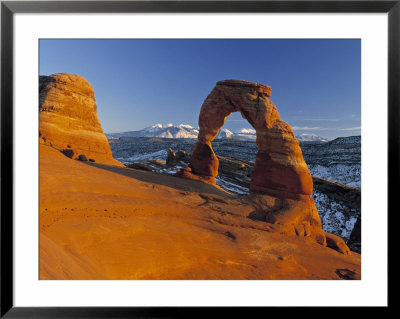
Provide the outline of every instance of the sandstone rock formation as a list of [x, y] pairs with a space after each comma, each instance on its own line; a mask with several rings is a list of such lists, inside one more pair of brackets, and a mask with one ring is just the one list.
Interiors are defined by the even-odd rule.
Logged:
[[170, 148], [169, 148], [167, 157], [166, 161], [166, 165], [169, 166], [174, 166], [181, 162], [184, 163], [188, 161], [190, 161], [191, 157], [188, 155], [186, 151], [182, 150], [180, 150], [176, 153]]
[[192, 173], [204, 177], [207, 181], [215, 182], [215, 177], [218, 173], [218, 160], [212, 148], [211, 143], [218, 133], [220, 129], [224, 124], [226, 119], [232, 112], [239, 111], [244, 118], [256, 129], [258, 152], [254, 169], [252, 175], [250, 190], [253, 193], [262, 193], [291, 198], [297, 198], [302, 195], [311, 195], [313, 191], [313, 184], [311, 175], [305, 162], [298, 142], [290, 126], [286, 122], [282, 121], [276, 107], [269, 98], [271, 94], [271, 87], [251, 82], [238, 80], [226, 80], [218, 82], [203, 104], [199, 115], [199, 132], [198, 141], [195, 146], [191, 163]]
[[[270, 223], [279, 225], [282, 233], [311, 237], [322, 245], [327, 245], [326, 236], [322, 229], [321, 221], [313, 200], [310, 196], [313, 192], [313, 180], [302, 154], [299, 143], [294, 134], [290, 125], [281, 120], [276, 107], [269, 98], [271, 94], [271, 88], [265, 85], [241, 80], [226, 80], [218, 82], [201, 107], [199, 118], [199, 129], [198, 142], [195, 144], [190, 165], [176, 175], [183, 177], [202, 180], [207, 183], [215, 184], [215, 178], [218, 174], [219, 161], [212, 148], [211, 143], [225, 122], [226, 118], [233, 112], [238, 111], [256, 130], [258, 151], [252, 174], [250, 186], [250, 192], [254, 194], [264, 194], [275, 202], [261, 205], [256, 217]], [[345, 254], [350, 252], [340, 237], [329, 236], [329, 246]]]
[[59, 73], [48, 76], [40, 76], [39, 81], [39, 127], [41, 140], [55, 148], [62, 150], [69, 148], [74, 149], [75, 157], [79, 154], [84, 154], [89, 157], [94, 159], [98, 162], [121, 166], [122, 164], [113, 159], [110, 147], [100, 124], [97, 112], [97, 107], [94, 95], [94, 91], [90, 83], [81, 76], [63, 73]]

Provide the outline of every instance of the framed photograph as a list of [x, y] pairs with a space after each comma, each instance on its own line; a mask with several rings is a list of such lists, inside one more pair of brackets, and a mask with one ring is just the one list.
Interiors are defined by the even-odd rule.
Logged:
[[300, 311], [309, 307], [389, 307], [388, 238], [389, 212], [395, 210], [394, 193], [399, 185], [398, 112], [400, 85], [400, 1], [1, 1], [1, 315], [8, 318], [57, 317], [101, 318], [164, 317], [186, 317], [211, 311], [224, 316], [227, 306], [244, 315], [253, 310], [269, 311], [268, 307], [286, 307]]

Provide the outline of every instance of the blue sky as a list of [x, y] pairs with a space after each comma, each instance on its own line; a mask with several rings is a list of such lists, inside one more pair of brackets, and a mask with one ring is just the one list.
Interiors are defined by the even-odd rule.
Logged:
[[[196, 127], [201, 106], [217, 81], [228, 79], [242, 79], [272, 86], [271, 99], [277, 107], [282, 119], [292, 126], [296, 134], [313, 133], [328, 138], [361, 134], [361, 40], [355, 40], [192, 40], [47, 40], [40, 40], [40, 76], [63, 72], [77, 74], [86, 78], [94, 87], [100, 121], [106, 133], [136, 130], [158, 123], [189, 124]], [[227, 120], [224, 127], [234, 131], [243, 128], [252, 127], [238, 113], [234, 113]]]

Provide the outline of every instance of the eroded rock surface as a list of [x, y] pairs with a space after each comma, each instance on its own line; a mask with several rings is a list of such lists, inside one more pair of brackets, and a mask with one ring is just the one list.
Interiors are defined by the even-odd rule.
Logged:
[[63, 73], [59, 73], [48, 76], [40, 76], [39, 81], [39, 113], [40, 119], [39, 123], [40, 137], [42, 141], [60, 150], [72, 148], [76, 154], [83, 154], [99, 162], [121, 166], [122, 164], [113, 159], [109, 144], [105, 136], [98, 117], [96, 101], [94, 95], [94, 90], [88, 81], [81, 76]]

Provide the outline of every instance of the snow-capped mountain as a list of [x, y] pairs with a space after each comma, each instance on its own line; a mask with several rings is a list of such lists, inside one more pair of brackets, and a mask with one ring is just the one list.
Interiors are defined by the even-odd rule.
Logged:
[[138, 131], [132, 131], [117, 133], [106, 133], [107, 138], [111, 140], [113, 139], [117, 139], [121, 137], [148, 137], [171, 138], [197, 138], [199, 132], [198, 129], [186, 124], [181, 124], [176, 126], [172, 124], [163, 125], [159, 123], [156, 124]]
[[[199, 129], [191, 126], [192, 125], [185, 124], [175, 125], [171, 124], [163, 125], [158, 123], [156, 124], [138, 131], [130, 131], [118, 133], [107, 133], [105, 134], [109, 140], [119, 139], [121, 137], [147, 137], [170, 138], [191, 138], [195, 139], [198, 137]], [[224, 128], [222, 128], [218, 134], [217, 138], [229, 138], [236, 137], [236, 134], [229, 130]]]
[[325, 138], [324, 138], [312, 133], [303, 133], [295, 137], [297, 138], [299, 142], [329, 142], [329, 140]]
[[234, 134], [233, 132], [227, 129], [223, 128], [222, 128], [219, 133], [217, 137], [218, 138], [231, 138]]
[[[187, 124], [174, 125], [170, 123], [165, 125], [158, 123], [149, 127], [136, 131], [132, 131], [117, 133], [107, 133], [105, 134], [109, 140], [116, 139], [123, 137], [147, 137], [170, 138], [187, 138], [196, 139], [199, 133], [199, 129]], [[230, 138], [251, 141], [256, 141], [256, 133], [255, 129], [249, 128], [243, 128], [234, 132], [223, 127], [218, 134], [217, 139], [226, 138]], [[301, 142], [328, 142], [328, 139], [312, 134], [304, 133], [296, 137]]]
[[253, 129], [243, 128], [235, 132], [235, 133], [233, 137], [238, 139], [245, 140], [250, 140], [255, 141], [256, 139], [256, 131]]

